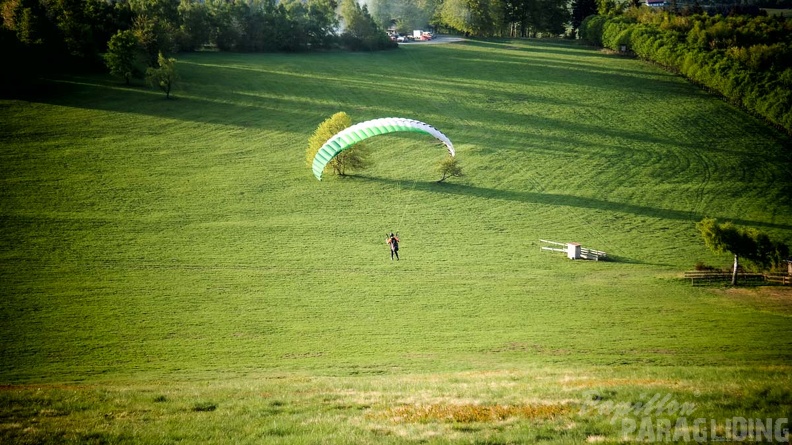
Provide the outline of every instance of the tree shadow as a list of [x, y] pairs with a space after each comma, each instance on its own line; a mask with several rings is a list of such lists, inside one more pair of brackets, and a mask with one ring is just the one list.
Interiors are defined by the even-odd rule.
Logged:
[[[482, 39], [470, 38], [461, 43], [465, 45], [488, 48], [499, 49], [508, 49], [517, 51], [534, 52], [542, 52], [568, 56], [572, 55], [595, 58], [609, 58], [614, 57], [600, 52], [599, 48], [570, 42], [561, 42], [545, 41], [537, 39]], [[514, 47], [515, 42], [525, 46]]]
[[[645, 206], [621, 202], [556, 193], [545, 193], [505, 190], [467, 185], [448, 182], [439, 183], [435, 181], [429, 182], [415, 181], [412, 189], [423, 192], [455, 195], [490, 200], [502, 200], [514, 202], [606, 211], [618, 213], [623, 213], [652, 218], [691, 222], [697, 222], [706, 216], [710, 216], [729, 221], [740, 225], [788, 230], [792, 230], [792, 224], [782, 224], [728, 217], [724, 216], [703, 215], [692, 211], [685, 211]], [[351, 177], [395, 186], [403, 181], [386, 178], [357, 175]]]
[[[277, 56], [278, 64], [266, 65], [259, 55], [232, 56], [228, 54], [191, 56], [180, 62], [190, 66], [186, 92], [176, 92], [177, 100], [165, 101], [163, 94], [138, 86], [128, 87], [100, 76], [80, 76], [47, 84], [43, 90], [30, 92], [26, 100], [65, 106], [154, 116], [194, 122], [290, 132], [303, 135], [324, 117], [344, 108], [361, 119], [391, 113], [390, 104], [410, 104], [410, 109], [432, 118], [431, 122], [451, 136], [457, 131], [465, 136], [463, 143], [474, 147], [483, 155], [505, 150], [577, 157], [586, 150], [600, 151], [603, 159], [617, 166], [666, 162], [672, 172], [685, 167], [687, 162], [706, 171], [704, 156], [716, 151], [737, 157], [733, 164], [739, 164], [741, 178], [755, 177], [770, 162], [781, 166], [790, 165], [792, 150], [764, 150], [762, 162], [751, 162], [757, 154], [747, 143], [744, 151], [735, 152], [712, 143], [713, 136], [680, 139], [662, 132], [612, 121], [618, 110], [603, 109], [597, 104], [576, 103], [573, 99], [520, 90], [517, 85], [528, 82], [588, 86], [601, 83], [600, 88], [614, 87], [632, 89], [650, 98], [654, 93], [686, 98], [698, 95], [697, 90], [687, 84], [664, 79], [647, 83], [642, 77], [605, 69], [595, 64], [595, 59], [581, 62], [573, 58], [579, 51], [596, 58], [609, 57], [586, 48], [569, 48], [562, 43], [545, 44], [531, 41], [511, 53], [488, 54], [487, 59], [515, 64], [519, 69], [507, 71], [497, 69], [486, 71], [479, 60], [467, 57], [472, 51], [443, 51], [452, 63], [439, 63], [430, 70], [420, 64], [426, 60], [410, 60], [410, 51], [386, 56], [415, 64], [421, 71], [421, 83], [382, 81], [392, 74], [385, 68], [369, 67], [369, 55], [357, 65], [349, 66], [348, 55], [317, 56], [312, 70], [304, 72], [280, 65], [284, 58]], [[646, 214], [661, 211], [604, 201], [590, 202], [574, 196], [508, 195], [516, 192], [473, 190], [464, 192], [469, 195], [518, 201], [558, 202], [573, 206], [596, 208], [608, 207]], [[522, 50], [563, 54], [568, 60], [543, 58], [545, 63], [530, 64], [530, 57], [520, 57]], [[570, 107], [572, 114], [567, 116], [546, 115], [527, 111], [545, 105]], [[788, 204], [792, 181], [775, 180], [777, 199]], [[768, 129], [759, 135], [779, 146], [789, 142]], [[570, 64], [579, 64], [579, 70], [590, 76], [564, 76]], [[690, 115], [678, 125], [693, 125], [707, 116]], [[670, 217], [689, 219], [698, 215], [671, 211]], [[500, 43], [475, 41], [475, 45], [505, 47]], [[672, 151], [671, 155], [655, 162], [655, 154]], [[737, 133], [730, 131], [717, 135], [725, 140]], [[516, 111], [510, 107], [515, 103], [528, 104]], [[461, 90], [470, 91], [466, 97], [455, 94]], [[484, 81], [488, 79], [503, 87], [497, 88]], [[452, 193], [453, 184], [446, 184], [446, 193]], [[775, 175], [782, 180], [787, 168]], [[200, 85], [190, 95], [190, 85]], [[440, 94], [426, 94], [427, 87]], [[364, 62], [367, 70], [357, 70]], [[236, 79], [236, 83], [221, 80]]]

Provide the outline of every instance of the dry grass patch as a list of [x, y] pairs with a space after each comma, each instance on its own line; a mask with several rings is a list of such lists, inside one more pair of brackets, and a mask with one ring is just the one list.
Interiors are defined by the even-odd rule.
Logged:
[[785, 315], [792, 315], [792, 286], [760, 286], [753, 288], [741, 288], [713, 289], [714, 293], [724, 296], [734, 303], [741, 305], [747, 305], [759, 311]]
[[573, 389], [577, 389], [603, 387], [660, 387], [675, 388], [681, 385], [681, 381], [664, 379], [645, 379], [623, 378], [607, 378], [603, 379], [599, 378], [595, 379], [590, 379], [584, 380], [577, 382], [572, 382], [569, 380], [562, 380], [562, 384], [568, 388]]
[[488, 423], [504, 421], [511, 418], [532, 419], [549, 419], [568, 414], [570, 410], [569, 406], [562, 404], [539, 404], [505, 405], [453, 404], [430, 404], [426, 405], [404, 405], [388, 409], [383, 416], [397, 423], [419, 423], [440, 422], [463, 423]]

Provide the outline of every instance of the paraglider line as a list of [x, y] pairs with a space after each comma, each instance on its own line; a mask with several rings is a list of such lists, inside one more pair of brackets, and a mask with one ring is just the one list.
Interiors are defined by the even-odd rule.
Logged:
[[[401, 227], [402, 224], [408, 208], [408, 204], [405, 199], [404, 211], [403, 209], [403, 211], [397, 227]], [[411, 188], [410, 194], [413, 190], [414, 191], [417, 180], [414, 180]], [[400, 191], [399, 195], [401, 196], [402, 195], [401, 188]]]

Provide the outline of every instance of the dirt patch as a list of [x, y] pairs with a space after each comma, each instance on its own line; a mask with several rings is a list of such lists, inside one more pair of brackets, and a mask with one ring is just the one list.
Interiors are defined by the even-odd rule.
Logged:
[[716, 294], [723, 296], [738, 304], [747, 305], [757, 310], [786, 315], [792, 315], [792, 287], [788, 286], [760, 286], [753, 288], [739, 288], [715, 289], [711, 290]]

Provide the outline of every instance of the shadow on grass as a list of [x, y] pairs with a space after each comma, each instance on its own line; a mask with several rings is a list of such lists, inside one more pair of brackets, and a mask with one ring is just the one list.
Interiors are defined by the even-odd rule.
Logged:
[[[696, 222], [709, 215], [702, 215], [692, 211], [685, 211], [659, 208], [653, 207], [564, 194], [529, 192], [496, 189], [444, 182], [425, 182], [415, 181], [413, 188], [418, 191], [456, 195], [486, 199], [502, 200], [525, 203], [609, 211], [661, 219]], [[714, 216], [719, 219], [727, 220], [740, 225], [792, 230], [792, 225], [772, 223], [719, 216]], [[394, 179], [358, 175], [349, 177], [368, 181], [372, 181], [396, 186], [402, 182]], [[625, 258], [624, 262], [631, 262]]]
[[2, 98], [67, 107], [135, 114], [209, 124], [280, 130], [288, 130], [290, 125], [284, 126], [282, 122], [300, 122], [310, 110], [318, 108], [328, 114], [336, 108], [332, 106], [323, 107], [310, 104], [295, 106], [294, 102], [278, 99], [260, 100], [232, 91], [214, 95], [196, 96], [187, 91], [177, 90], [171, 93], [170, 99], [166, 99], [164, 92], [146, 87], [138, 82], [127, 85], [102, 75], [89, 75], [42, 80], [12, 93], [3, 94]]
[[[520, 51], [533, 52], [533, 51], [551, 53], [567, 56], [571, 54], [580, 55], [597, 58], [603, 58], [614, 57], [607, 54], [600, 52], [598, 47], [584, 45], [576, 41], [567, 41], [561, 42], [549, 40], [533, 39], [487, 39], [469, 38], [463, 42], [466, 45], [478, 47], [497, 49], [507, 49]], [[522, 45], [517, 47], [514, 45]]]

